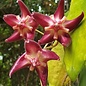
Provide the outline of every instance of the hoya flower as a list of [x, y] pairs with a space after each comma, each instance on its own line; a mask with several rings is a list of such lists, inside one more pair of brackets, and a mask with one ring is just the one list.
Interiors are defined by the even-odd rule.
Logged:
[[13, 66], [9, 74], [10, 78], [12, 74], [18, 70], [22, 68], [30, 66], [29, 67], [31, 72], [32, 71], [33, 71], [35, 68], [37, 72], [40, 79], [42, 83], [42, 86], [46, 86], [48, 73], [47, 61], [52, 60], [58, 60], [59, 58], [59, 56], [58, 56], [53, 52], [49, 50], [46, 50], [42, 49], [40, 45], [34, 41], [32, 40], [28, 40], [30, 41], [25, 41], [25, 53], [18, 58], [18, 59]]
[[5, 22], [13, 28], [14, 32], [10, 37], [6, 39], [6, 42], [12, 42], [18, 40], [23, 39], [23, 38], [27, 40], [28, 39], [33, 39], [34, 37], [35, 29], [36, 29], [38, 25], [34, 19], [30, 12], [26, 6], [22, 1], [23, 0], [17, 0], [18, 3], [21, 11], [21, 16], [12, 14], [3, 15], [5, 16], [3, 18]]
[[55, 40], [59, 41], [63, 46], [67, 46], [71, 43], [71, 39], [69, 33], [71, 31], [75, 28], [76, 28], [83, 18], [84, 17], [84, 13], [83, 12], [76, 18], [72, 20], [67, 20], [65, 16], [64, 15], [64, 0], [60, 0], [60, 3], [59, 1], [58, 7], [53, 15], [49, 16], [44, 15], [36, 12], [33, 13], [33, 15], [37, 22], [43, 27], [44, 27], [45, 32], [44, 33], [44, 34], [40, 40], [38, 41], [40, 44], [44, 44]]

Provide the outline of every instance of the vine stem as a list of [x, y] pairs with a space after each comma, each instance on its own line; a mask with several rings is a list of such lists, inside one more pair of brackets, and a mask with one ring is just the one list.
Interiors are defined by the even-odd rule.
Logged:
[[40, 82], [41, 86], [42, 86], [42, 83], [40, 79]]
[[[48, 46], [48, 43], [44, 46], [44, 49], [50, 49], [54, 47], [57, 46], [58, 42], [57, 40], [55, 43], [52, 44], [52, 45]], [[47, 46], [48, 46], [48, 47]]]
[[44, 47], [44, 49], [46, 49], [49, 43], [46, 43]]
[[36, 32], [41, 33], [39, 34], [44, 35], [44, 33], [36, 29]]

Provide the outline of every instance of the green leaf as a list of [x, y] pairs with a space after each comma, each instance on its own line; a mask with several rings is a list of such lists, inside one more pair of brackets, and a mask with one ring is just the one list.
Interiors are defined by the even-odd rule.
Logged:
[[82, 69], [83, 67], [84, 62], [86, 59], [86, 18], [85, 20], [86, 16], [86, 0], [72, 0], [71, 3], [70, 10], [67, 18], [69, 19], [73, 19], [74, 18], [81, 14], [82, 11], [84, 11], [84, 14], [85, 16], [82, 22], [76, 30], [72, 33], [71, 32], [72, 44], [67, 48], [65, 48], [65, 54], [64, 61], [66, 66], [67, 72], [71, 79], [71, 80], [75, 81], [78, 76], [78, 75]]
[[80, 74], [79, 81], [79, 86], [86, 86], [86, 63]]
[[60, 56], [60, 61], [56, 60], [49, 61], [48, 64], [48, 78], [49, 86], [63, 86], [67, 73], [66, 72], [65, 66], [63, 62], [64, 53], [63, 46], [60, 44], [57, 45], [57, 46], [52, 49], [52, 51], [53, 51], [58, 55]]

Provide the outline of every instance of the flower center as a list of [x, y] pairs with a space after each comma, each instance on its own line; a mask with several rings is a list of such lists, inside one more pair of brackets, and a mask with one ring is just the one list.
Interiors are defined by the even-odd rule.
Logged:
[[29, 23], [30, 16], [27, 15], [25, 18], [20, 18], [18, 15], [17, 18], [19, 21], [19, 23], [17, 25], [13, 26], [14, 31], [15, 30], [19, 30], [18, 31], [20, 34], [20, 36], [25, 37], [25, 35], [27, 32], [31, 32], [33, 28], [32, 29], [32, 25], [31, 27]]
[[26, 55], [25, 57], [28, 61], [28, 62], [30, 65], [30, 71], [33, 71], [35, 67], [40, 65], [39, 61], [37, 57], [35, 58], [31, 57], [31, 55]]
[[43, 57], [41, 51], [37, 51], [39, 52], [33, 57], [33, 55], [27, 55], [26, 54], [25, 59], [26, 57], [30, 65], [30, 70], [33, 71], [35, 67], [42, 66], [44, 66], [45, 68], [46, 64], [47, 63], [43, 62]]
[[52, 31], [54, 35], [54, 39], [58, 39], [58, 36], [64, 33], [64, 32], [68, 33], [69, 31], [69, 29], [65, 28], [65, 25], [64, 24], [66, 20], [66, 19], [65, 15], [61, 20], [56, 21], [53, 16], [52, 14], [51, 18], [54, 22], [55, 23], [47, 27], [45, 27], [45, 31], [52, 30], [54, 31]]

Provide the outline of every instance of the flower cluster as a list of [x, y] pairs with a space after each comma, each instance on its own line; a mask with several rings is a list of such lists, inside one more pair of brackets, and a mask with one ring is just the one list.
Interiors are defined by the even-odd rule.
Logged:
[[[29, 67], [31, 72], [32, 71], [35, 69], [37, 72], [42, 84], [42, 86], [46, 86], [47, 81], [48, 71], [47, 61], [52, 60], [59, 60], [59, 56], [54, 52], [50, 51], [51, 50], [42, 49], [41, 44], [45, 44], [56, 40], [62, 44], [63, 46], [68, 47], [71, 42], [71, 38], [69, 34], [74, 28], [76, 28], [83, 18], [84, 17], [84, 13], [83, 12], [76, 18], [72, 20], [67, 20], [65, 16], [64, 15], [64, 0], [60, 0], [58, 7], [53, 15], [47, 16], [43, 14], [36, 12], [34, 12], [31, 14], [27, 7], [23, 2], [22, 0], [17, 0], [19, 6], [21, 11], [21, 16], [12, 14], [8, 14], [3, 16], [4, 21], [13, 28], [14, 32], [10, 37], [5, 40], [7, 42], [12, 42], [23, 39], [24, 41], [24, 43], [25, 53], [20, 56], [15, 63], [10, 71], [9, 76], [11, 77], [12, 74], [22, 68], [30, 66]], [[36, 42], [34, 40], [36, 30], [39, 24], [44, 28], [44, 33], [41, 39]]]

